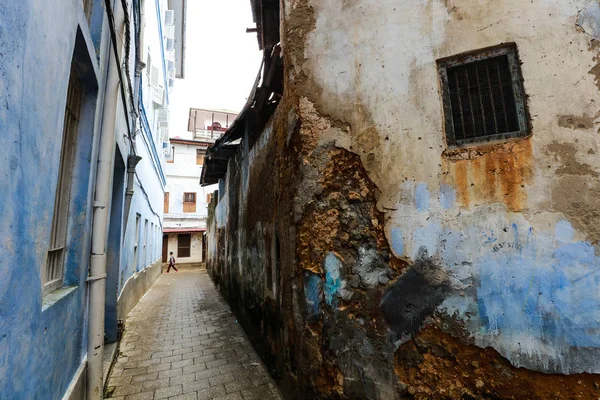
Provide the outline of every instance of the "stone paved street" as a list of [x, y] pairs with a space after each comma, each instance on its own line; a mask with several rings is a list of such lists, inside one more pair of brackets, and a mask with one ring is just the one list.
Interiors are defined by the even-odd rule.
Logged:
[[120, 353], [109, 380], [107, 398], [127, 400], [140, 399], [146, 400], [159, 399], [202, 400], [207, 399], [233, 400], [260, 399], [282, 399], [276, 387], [226, 303], [221, 297], [206, 272], [190, 271], [181, 271], [177, 273], [163, 274], [129, 315], [120, 349]]

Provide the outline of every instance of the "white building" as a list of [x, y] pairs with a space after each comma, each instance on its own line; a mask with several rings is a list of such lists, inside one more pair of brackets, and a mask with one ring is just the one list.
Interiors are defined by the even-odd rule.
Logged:
[[167, 261], [169, 252], [173, 252], [178, 264], [197, 264], [205, 261], [205, 236], [207, 217], [207, 205], [216, 187], [201, 187], [199, 183], [204, 161], [204, 156], [209, 145], [215, 142], [237, 117], [236, 113], [224, 110], [190, 109], [188, 127], [188, 131], [182, 136], [171, 137], [169, 141], [166, 169], [167, 183], [165, 190], [164, 207], [163, 251], [163, 262]]

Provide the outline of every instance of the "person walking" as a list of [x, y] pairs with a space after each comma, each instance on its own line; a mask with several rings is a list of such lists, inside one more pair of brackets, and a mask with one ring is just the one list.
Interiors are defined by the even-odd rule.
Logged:
[[173, 252], [170, 252], [169, 262], [168, 263], [168, 267], [166, 273], [170, 273], [169, 272], [172, 267], [177, 273], [178, 271], [179, 270], [175, 267], [175, 263], [176, 261], [174, 255], [173, 257]]

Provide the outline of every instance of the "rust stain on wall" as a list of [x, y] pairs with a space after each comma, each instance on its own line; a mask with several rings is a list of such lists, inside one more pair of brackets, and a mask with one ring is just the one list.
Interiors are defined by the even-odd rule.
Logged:
[[458, 200], [464, 207], [469, 208], [479, 205], [500, 202], [504, 204], [512, 211], [520, 211], [525, 208], [527, 197], [527, 185], [531, 180], [533, 167], [531, 139], [525, 139], [501, 144], [496, 144], [467, 148], [447, 150], [443, 155], [445, 162], [445, 168], [448, 173], [444, 174], [448, 183], [456, 187]]
[[395, 354], [395, 372], [405, 389], [403, 394], [409, 398], [419, 399], [487, 399], [506, 400], [510, 399], [547, 400], [596, 399], [600, 397], [600, 379], [596, 376], [588, 374], [562, 375], [546, 374], [512, 366], [507, 360], [491, 348], [482, 349], [473, 345], [465, 344], [457, 339], [432, 327], [428, 327], [419, 332], [414, 338], [400, 347]]

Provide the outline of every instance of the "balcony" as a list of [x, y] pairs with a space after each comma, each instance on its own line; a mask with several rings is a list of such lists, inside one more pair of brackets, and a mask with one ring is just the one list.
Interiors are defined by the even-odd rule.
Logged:
[[207, 129], [196, 129], [194, 133], [194, 139], [196, 140], [200, 140], [206, 142], [213, 143], [223, 135], [224, 131], [219, 130]]

